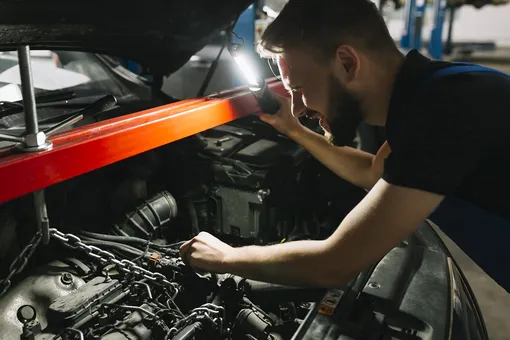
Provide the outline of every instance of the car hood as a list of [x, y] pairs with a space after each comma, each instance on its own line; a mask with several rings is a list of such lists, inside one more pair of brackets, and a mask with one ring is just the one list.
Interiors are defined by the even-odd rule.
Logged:
[[21, 45], [29, 45], [35, 49], [63, 49], [87, 51], [106, 54], [135, 61], [149, 68], [154, 73], [167, 75], [179, 69], [193, 55], [226, 28], [254, 1], [252, 0], [149, 0], [141, 2], [130, 2], [115, 0], [96, 2], [65, 0], [0, 0], [0, 49], [11, 49]]

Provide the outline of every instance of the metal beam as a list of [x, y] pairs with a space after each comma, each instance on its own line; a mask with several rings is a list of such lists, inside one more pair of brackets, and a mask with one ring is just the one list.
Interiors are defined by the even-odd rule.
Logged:
[[[58, 134], [53, 139], [54, 148], [48, 151], [35, 153], [16, 153], [12, 148], [0, 150], [0, 203], [28, 194], [66, 180], [136, 155], [228, 122], [243, 116], [259, 112], [259, 108], [251, 92], [242, 88], [225, 92], [216, 97], [182, 101], [74, 129]], [[280, 82], [273, 78], [268, 84], [273, 91], [281, 95], [288, 95]]]

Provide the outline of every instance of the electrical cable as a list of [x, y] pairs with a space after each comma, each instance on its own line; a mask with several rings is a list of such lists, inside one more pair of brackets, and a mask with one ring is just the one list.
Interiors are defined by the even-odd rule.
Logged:
[[282, 80], [281, 75], [280, 76], [276, 74], [271, 64], [271, 60], [269, 59], [267, 60], [269, 68], [271, 72], [275, 77], [277, 79], [280, 81]]
[[233, 31], [230, 33], [235, 36], [235, 37], [241, 41], [241, 44], [244, 48], [245, 44], [244, 39], [240, 37]]
[[[102, 234], [85, 231], [80, 231], [80, 234], [89, 238], [94, 239], [109, 241], [115, 242], [130, 243], [134, 243], [146, 246], [148, 241], [146, 239], [130, 236], [110, 235], [106, 234]], [[148, 244], [153, 248], [162, 250], [166, 250], [175, 246], [171, 244], [167, 245], [158, 244], [151, 242]]]
[[[224, 42], [221, 46], [220, 50], [215, 59], [212, 63], [197, 94], [197, 97], [203, 97], [218, 66], [220, 58], [224, 50], [228, 43], [230, 33], [234, 35], [239, 38], [233, 31], [233, 29], [238, 20], [240, 16], [239, 14], [229, 27], [228, 27], [226, 36]], [[244, 40], [243, 43], [244, 45]]]
[[[144, 244], [144, 246], [147, 242], [147, 240], [141, 238], [129, 236], [123, 236], [111, 235], [96, 233], [85, 231], [80, 231], [80, 234], [87, 237], [92, 238], [108, 241], [110, 241], [117, 242], [115, 241], [133, 243]], [[155, 244], [150, 244], [153, 245]]]
[[227, 44], [227, 43], [226, 39], [225, 41], [221, 46], [220, 50], [215, 59], [212, 63], [200, 88], [197, 94], [197, 97], [203, 97], [218, 66], [219, 62], [219, 60]]
[[113, 248], [126, 253], [136, 256], [143, 254], [143, 251], [133, 247], [119, 243], [107, 241], [100, 240], [86, 239], [84, 237], [83, 242], [88, 245], [101, 246], [103, 246], [109, 248]]
[[149, 251], [151, 242], [154, 235], [152, 232], [149, 236], [148, 240], [146, 241], [145, 248], [144, 252], [140, 255], [136, 257], [136, 258], [131, 261], [135, 263], [136, 263], [146, 257], [146, 256]]

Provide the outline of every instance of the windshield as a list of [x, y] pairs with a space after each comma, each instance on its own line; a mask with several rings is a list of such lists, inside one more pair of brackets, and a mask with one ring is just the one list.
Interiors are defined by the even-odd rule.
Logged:
[[[128, 95], [130, 91], [117, 81], [95, 55], [91, 53], [70, 51], [31, 50], [31, 65], [36, 95], [44, 92], [64, 90], [71, 90], [76, 93], [77, 97], [100, 95], [106, 93], [121, 97]], [[17, 51], [0, 52], [0, 101], [17, 101], [22, 99], [22, 94], [20, 86], [20, 78]]]

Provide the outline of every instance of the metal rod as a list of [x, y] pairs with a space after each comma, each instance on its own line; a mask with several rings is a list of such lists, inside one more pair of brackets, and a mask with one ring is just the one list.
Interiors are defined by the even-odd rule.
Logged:
[[12, 135], [1, 133], [0, 134], [0, 141], [6, 141], [22, 143], [25, 140], [21, 137]]
[[414, 37], [414, 32], [415, 26], [414, 24], [415, 20], [416, 4], [417, 0], [409, 0], [405, 1], [404, 10], [404, 25], [405, 23], [404, 33], [401, 37], [400, 43], [400, 47], [404, 49], [409, 49], [412, 45], [412, 40]]
[[82, 113], [78, 113], [68, 118], [49, 128], [44, 131], [47, 137], [65, 128], [69, 127], [69, 126], [78, 122], [83, 119], [83, 115]]
[[36, 108], [35, 94], [34, 89], [32, 75], [30, 51], [30, 47], [27, 45], [18, 48], [18, 54], [20, 74], [21, 84], [23, 99], [25, 122], [27, 134], [36, 134], [39, 132], [38, 127], [38, 120]]
[[34, 193], [34, 202], [36, 213], [37, 224], [38, 230], [42, 232], [42, 238], [41, 240], [43, 244], [47, 245], [50, 239], [49, 226], [49, 221], [47, 213], [46, 201], [45, 199], [44, 190], [39, 190]]
[[453, 48], [452, 38], [454, 21], [456, 8], [455, 6], [450, 6], [449, 9], [449, 13], [448, 32], [445, 50], [445, 54], [449, 55], [452, 54]]

